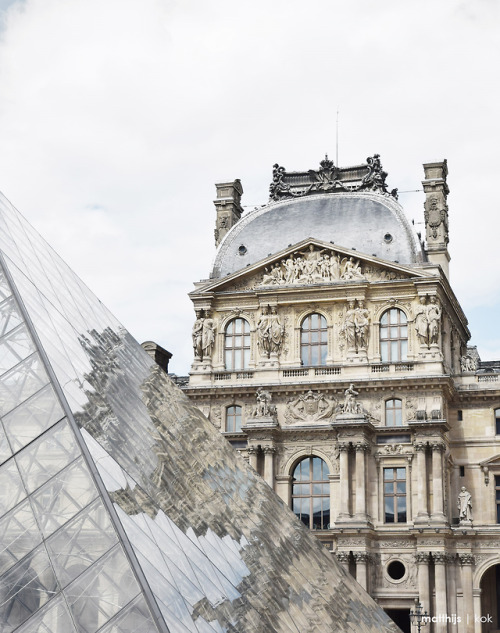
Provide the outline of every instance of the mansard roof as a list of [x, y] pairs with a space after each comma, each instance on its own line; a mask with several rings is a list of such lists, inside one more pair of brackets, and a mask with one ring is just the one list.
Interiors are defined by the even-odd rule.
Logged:
[[219, 278], [239, 270], [310, 236], [327, 242], [331, 241], [353, 250], [408, 265], [424, 261], [422, 247], [397, 198], [396, 189], [389, 193], [385, 184], [386, 174], [382, 169], [379, 156], [367, 159], [367, 164], [343, 169], [337, 168], [326, 158], [318, 171], [298, 172], [288, 172], [275, 164], [271, 188], [271, 199], [269, 203], [250, 212], [234, 225], [221, 242], [215, 257], [212, 277]]

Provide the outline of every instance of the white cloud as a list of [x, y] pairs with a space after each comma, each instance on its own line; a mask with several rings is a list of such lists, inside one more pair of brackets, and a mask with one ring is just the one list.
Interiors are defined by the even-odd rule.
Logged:
[[[356, 1], [350, 2], [279, 0], [264, 2], [125, 0], [27, 0], [7, 8], [0, 47], [0, 187], [139, 340], [153, 339], [174, 352], [173, 371], [186, 373], [191, 359], [190, 331], [193, 315], [187, 293], [195, 280], [208, 276], [213, 247], [215, 181], [240, 177], [245, 190], [243, 202], [251, 207], [266, 202], [272, 164], [277, 161], [292, 169], [314, 168], [326, 151], [335, 156], [335, 111], [340, 108], [339, 163], [355, 164], [379, 151], [392, 186], [405, 190], [421, 189], [422, 163], [448, 157], [450, 173], [451, 276], [462, 306], [489, 311], [492, 340], [500, 311], [500, 251], [497, 247], [498, 212], [496, 198], [499, 92], [496, 79], [499, 16], [496, 2], [422, 1], [418, 3]], [[422, 193], [401, 194], [410, 217], [422, 220]]]

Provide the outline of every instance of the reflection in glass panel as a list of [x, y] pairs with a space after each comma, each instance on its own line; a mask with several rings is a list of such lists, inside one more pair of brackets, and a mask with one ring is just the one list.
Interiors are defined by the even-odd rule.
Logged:
[[16, 408], [3, 418], [4, 427], [13, 451], [17, 451], [30, 442], [63, 417], [63, 412], [51, 385], [47, 385]]
[[29, 503], [27, 500], [20, 504], [7, 514], [0, 521], [0, 573], [1, 575], [27, 554], [35, 547], [40, 544], [42, 538]]
[[0, 377], [0, 415], [4, 415], [16, 406], [25, 400], [49, 382], [41, 360], [37, 354], [33, 354]]
[[62, 528], [50, 537], [47, 541], [47, 547], [53, 563], [59, 583], [64, 587], [96, 560], [108, 551], [117, 541], [117, 537], [106, 510], [100, 500], [96, 500]]
[[10, 459], [0, 467], [0, 516], [12, 508], [27, 495], [26, 494], [18, 469], [14, 459]]
[[76, 441], [67, 421], [64, 420], [16, 455], [16, 460], [24, 482], [29, 492], [31, 492], [43, 484], [54, 475], [64, 468], [80, 454]]
[[12, 455], [12, 453], [7, 438], [4, 431], [2, 423], [0, 421], [0, 465]]
[[77, 633], [73, 623], [64, 600], [61, 595], [51, 600], [51, 601], [25, 624], [15, 631], [18, 633]]
[[31, 496], [33, 508], [44, 536], [48, 536], [76, 514], [97, 496], [97, 492], [86, 466], [81, 458], [59, 473], [38, 490]]
[[57, 590], [57, 583], [44, 547], [41, 545], [18, 563], [0, 578], [0, 595], [2, 599], [0, 606], [0, 621], [3, 625], [2, 633], [10, 633], [47, 602]]
[[101, 627], [124, 606], [137, 596], [139, 588], [130, 567], [127, 559], [120, 546], [116, 546], [111, 552], [102, 558], [67, 587], [64, 592], [74, 618], [78, 624], [81, 631], [85, 633], [94, 633]]

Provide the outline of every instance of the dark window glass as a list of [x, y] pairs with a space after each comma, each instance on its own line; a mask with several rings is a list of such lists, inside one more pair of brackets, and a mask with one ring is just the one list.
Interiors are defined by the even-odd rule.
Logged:
[[496, 434], [499, 435], [500, 435], [500, 408], [497, 408], [495, 411], [495, 418]]
[[317, 366], [326, 364], [327, 351], [328, 347], [327, 342], [327, 325], [325, 317], [319, 314], [310, 314], [303, 320], [301, 328], [301, 361], [303, 366]]
[[495, 478], [495, 485], [496, 505], [496, 509], [497, 523], [500, 524], [500, 476], [496, 475]]
[[380, 324], [380, 340], [381, 358], [382, 362], [401, 362], [407, 360], [408, 339], [407, 328], [407, 319], [406, 315], [402, 310], [395, 308], [391, 308], [383, 313]]
[[458, 410], [457, 413], [457, 420], [459, 421], [463, 421], [463, 412], [462, 410]]
[[406, 512], [406, 468], [383, 468], [384, 480], [384, 501], [385, 523], [405, 523], [407, 519]]
[[242, 410], [241, 406], [235, 405], [226, 408], [226, 432], [241, 432], [241, 424]]
[[250, 353], [250, 325], [245, 319], [237, 318], [230, 321], [226, 327], [224, 351], [225, 351], [225, 368], [228, 370], [238, 370], [247, 369], [249, 365]]
[[330, 528], [330, 505], [329, 482], [329, 470], [325, 462], [318, 457], [308, 457], [298, 463], [293, 472], [292, 487], [292, 510], [304, 524], [311, 529], [322, 530]]
[[386, 426], [401, 426], [403, 422], [402, 421], [402, 401], [399, 399], [392, 399], [385, 402], [385, 416]]

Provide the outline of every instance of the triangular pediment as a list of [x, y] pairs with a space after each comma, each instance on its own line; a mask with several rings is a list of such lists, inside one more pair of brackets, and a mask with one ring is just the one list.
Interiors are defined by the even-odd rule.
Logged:
[[322, 284], [346, 284], [350, 283], [388, 281], [400, 279], [419, 278], [429, 277], [427, 272], [375, 257], [361, 254], [356, 251], [312, 238], [308, 238], [281, 251], [221, 279], [213, 280], [200, 284], [191, 296], [207, 292], [256, 290], [261, 288], [300, 287]]

